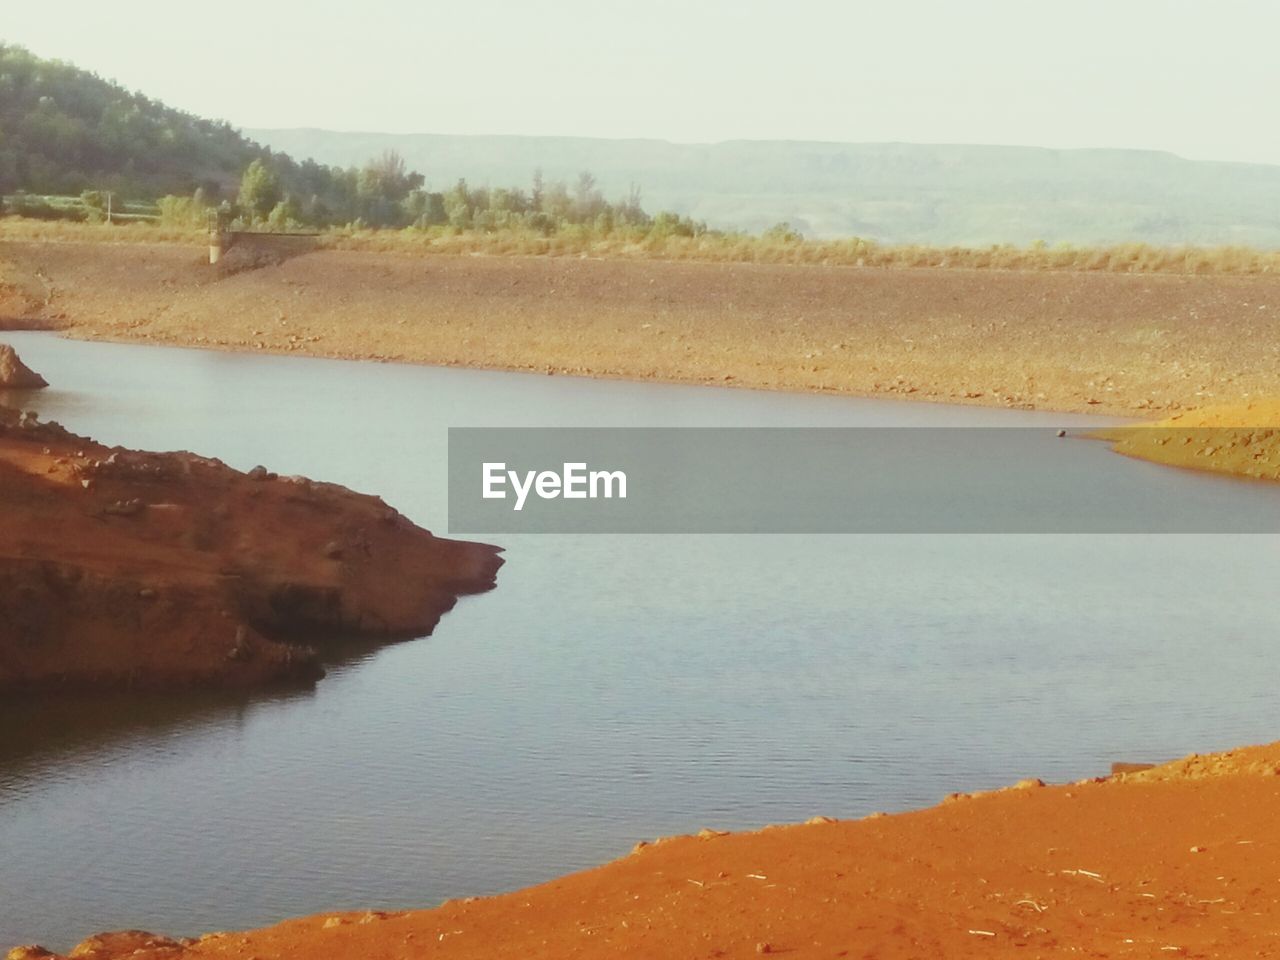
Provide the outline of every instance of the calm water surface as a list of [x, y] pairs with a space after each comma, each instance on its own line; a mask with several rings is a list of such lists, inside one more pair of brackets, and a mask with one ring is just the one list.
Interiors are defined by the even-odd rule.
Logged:
[[[417, 906], [518, 887], [621, 855], [638, 839], [712, 826], [730, 828], [932, 804], [948, 791], [993, 786], [1031, 775], [1064, 779], [1104, 772], [1110, 760], [1166, 757], [1280, 736], [1274, 672], [1280, 552], [1275, 536], [581, 536], [510, 537], [497, 591], [461, 602], [431, 638], [352, 655], [315, 688], [246, 699], [187, 695], [139, 703], [117, 700], [0, 705], [0, 947], [36, 940], [60, 948], [99, 928], [143, 927], [178, 934], [251, 926], [330, 908]], [[68, 342], [37, 333], [4, 335], [55, 387], [23, 403], [105, 442], [157, 449], [192, 449], [245, 469], [261, 462], [283, 473], [304, 473], [381, 495], [419, 523], [444, 533], [446, 427], [481, 425], [1072, 425], [1083, 418], [971, 408]], [[1218, 509], [1280, 493], [1126, 460], [1093, 443], [1075, 445], [1111, 482]]]

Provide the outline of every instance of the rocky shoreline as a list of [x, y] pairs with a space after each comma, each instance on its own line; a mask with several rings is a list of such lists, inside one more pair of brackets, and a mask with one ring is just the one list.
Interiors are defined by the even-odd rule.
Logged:
[[11, 695], [54, 689], [163, 688], [193, 685], [244, 687], [282, 680], [312, 680], [322, 675], [322, 646], [355, 639], [397, 639], [427, 635], [460, 596], [492, 589], [501, 560], [497, 547], [434, 537], [377, 498], [301, 477], [279, 477], [262, 466], [243, 474], [219, 461], [189, 453], [150, 453], [105, 446], [27, 413], [0, 408], [0, 693]]

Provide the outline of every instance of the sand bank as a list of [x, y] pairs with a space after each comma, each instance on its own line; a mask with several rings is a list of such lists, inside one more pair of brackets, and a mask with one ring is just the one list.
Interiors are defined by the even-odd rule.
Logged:
[[1114, 450], [1126, 455], [1179, 467], [1225, 473], [1240, 477], [1273, 481], [1280, 480], [1280, 400], [1260, 400], [1255, 402], [1211, 406], [1177, 415], [1147, 425], [1101, 430], [1096, 435], [1112, 442]]
[[325, 250], [277, 262], [250, 259], [210, 268], [202, 247], [175, 243], [8, 242], [0, 243], [0, 325], [57, 327], [76, 337], [634, 379], [718, 384], [1132, 415], [1170, 413], [1214, 403], [1237, 403], [1280, 394], [1280, 365], [1259, 361], [1280, 351], [1280, 276], [1211, 276], [751, 264], [402, 254]]

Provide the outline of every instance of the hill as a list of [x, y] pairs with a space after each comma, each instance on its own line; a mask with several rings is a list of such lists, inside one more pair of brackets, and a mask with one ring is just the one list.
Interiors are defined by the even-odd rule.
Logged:
[[1087, 245], [1125, 243], [1280, 246], [1280, 166], [1192, 161], [1167, 153], [1125, 150], [1057, 150], [1032, 147], [753, 141], [693, 145], [647, 140], [421, 134], [344, 133], [313, 129], [255, 129], [246, 134], [280, 151], [344, 166], [393, 148], [438, 191], [463, 176], [474, 184], [528, 184], [536, 167], [549, 179], [570, 179], [589, 169], [606, 196], [619, 197], [638, 184], [646, 209], [670, 209], [717, 227], [757, 231], [786, 220], [810, 237], [860, 236], [891, 243], [963, 244], [1059, 242]]
[[[226, 122], [204, 119], [175, 109], [65, 62], [39, 58], [21, 47], [0, 43], [0, 196], [22, 192], [34, 195], [78, 195], [85, 191], [112, 191], [124, 199], [152, 200], [168, 194], [186, 196], [200, 189], [204, 203], [235, 199], [245, 171], [257, 160], [271, 172], [259, 193], [267, 209], [281, 197], [293, 197], [299, 214], [317, 222], [344, 222], [367, 212], [367, 199], [359, 196], [358, 171], [335, 169], [309, 161], [298, 163], [249, 139]], [[412, 183], [404, 169], [397, 169], [401, 179]]]
[[349, 133], [309, 129], [243, 131], [180, 111], [67, 63], [42, 59], [17, 46], [0, 43], [0, 194], [78, 195], [87, 190], [113, 190], [122, 201], [202, 192], [191, 219], [199, 222], [208, 203], [246, 199], [238, 192], [247, 169], [256, 161], [264, 166], [248, 207], [237, 211], [247, 219], [266, 219], [279, 205], [278, 223], [437, 226], [489, 230], [517, 224], [548, 234], [567, 224], [649, 224], [644, 209], [670, 211], [718, 228], [759, 232], [785, 221], [810, 238], [857, 236], [885, 243], [947, 245], [1066, 243], [1087, 246], [1142, 242], [1157, 245], [1241, 245], [1280, 250], [1280, 166], [1190, 161], [1167, 153], [1118, 150], [1054, 150], [1029, 147], [750, 141], [698, 144], [588, 138]]
[[37, 57], [20, 47], [0, 43], [0, 194], [22, 189], [40, 194], [77, 194], [86, 189], [111, 189], [127, 195], [152, 197], [168, 193], [189, 194], [199, 186], [215, 194], [233, 188], [247, 164], [269, 153], [224, 123], [202, 119], [171, 108], [69, 64]]

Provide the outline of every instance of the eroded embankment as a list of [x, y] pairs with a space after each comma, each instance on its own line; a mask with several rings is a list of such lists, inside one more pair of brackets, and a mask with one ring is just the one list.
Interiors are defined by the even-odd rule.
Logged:
[[436, 538], [376, 498], [300, 477], [278, 477], [261, 467], [244, 474], [216, 460], [185, 453], [148, 453], [109, 447], [0, 407], [0, 689], [9, 695], [48, 688], [155, 687], [194, 684], [248, 685], [276, 679], [315, 677], [321, 672], [315, 643], [360, 637], [403, 638], [428, 634], [460, 595], [491, 589], [501, 560], [495, 547]]
[[1275, 955], [1280, 906], [1276, 864], [1280, 851], [1280, 743], [1209, 756], [1195, 756], [1152, 770], [1051, 788], [1029, 780], [1005, 791], [953, 796], [937, 808], [847, 822], [818, 818], [806, 825], [728, 835], [711, 830], [637, 847], [632, 855], [595, 869], [503, 896], [452, 901], [432, 910], [391, 913], [372, 911], [317, 915], [246, 933], [219, 933], [180, 942], [137, 933], [87, 940], [79, 957], [255, 957], [264, 960], [322, 956], [328, 960], [429, 957], [446, 960], [672, 958], [750, 958], [765, 954], [798, 958], [873, 957], [883, 960], [1004, 956], [1237, 957]]
[[25, 325], [55, 325], [79, 337], [670, 381], [907, 397], [940, 401], [1117, 413], [1174, 411], [1280, 394], [1280, 341], [1280, 276], [1197, 276], [915, 268], [891, 268], [403, 254], [328, 250], [267, 264], [208, 266], [204, 249], [174, 243], [0, 243], [0, 317]]

